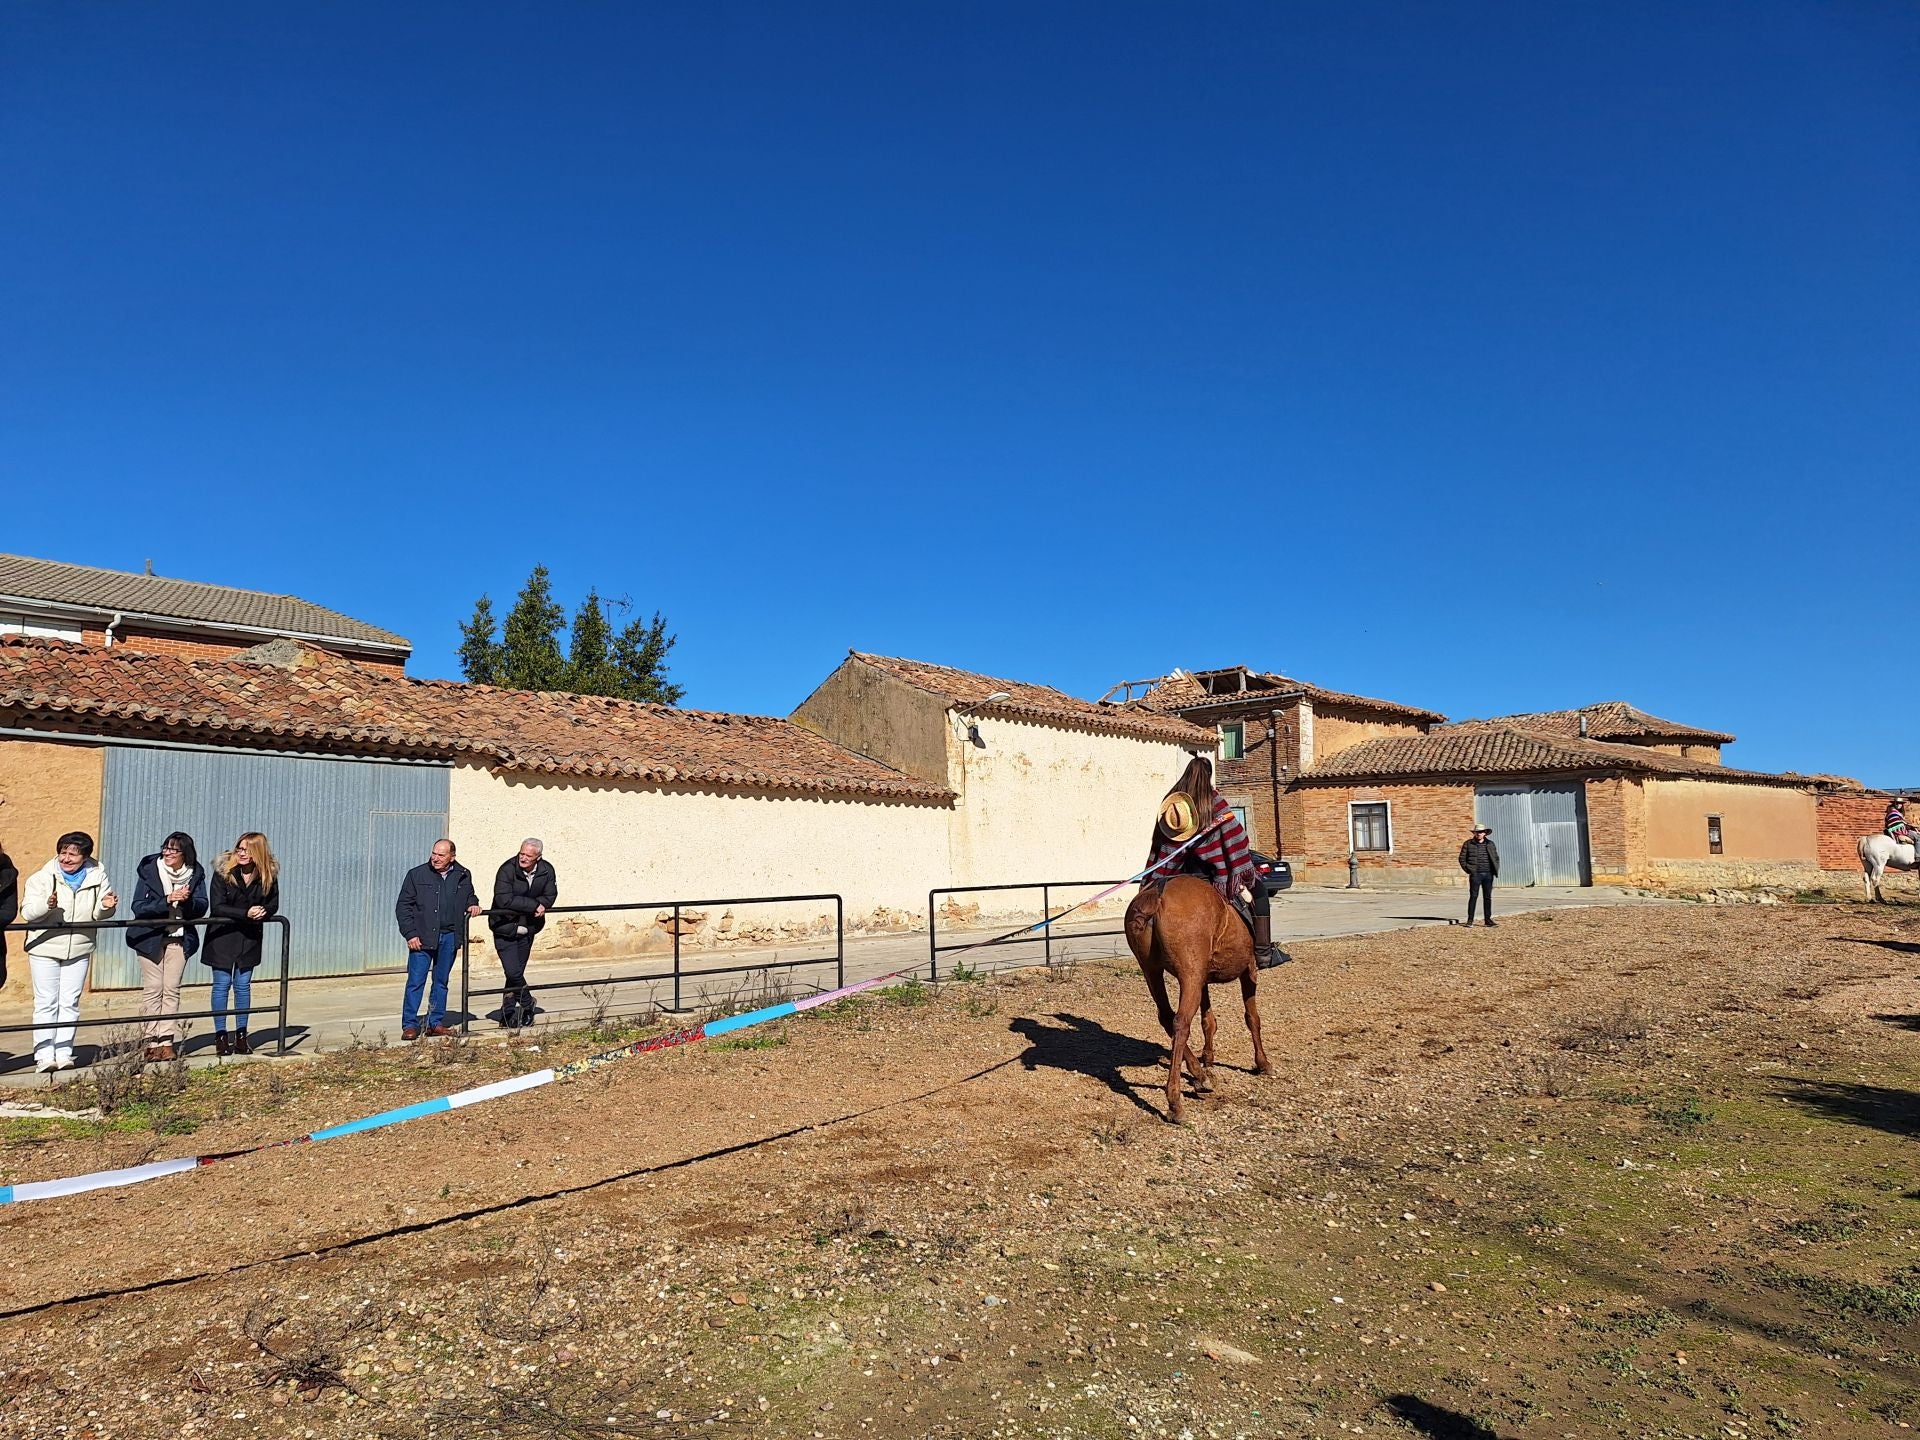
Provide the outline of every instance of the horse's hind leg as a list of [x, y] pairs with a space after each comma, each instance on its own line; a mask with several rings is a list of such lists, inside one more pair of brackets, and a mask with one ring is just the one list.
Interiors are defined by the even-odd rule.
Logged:
[[1167, 992], [1165, 967], [1158, 958], [1138, 960], [1145, 979], [1163, 1031], [1171, 1039], [1175, 1021], [1175, 1013]]
[[1179, 1006], [1172, 1029], [1169, 1063], [1168, 1098], [1169, 1119], [1177, 1124], [1184, 1119], [1184, 1100], [1181, 1092], [1183, 1068], [1191, 1064], [1189, 1045], [1192, 1022], [1199, 1005], [1199, 992], [1205, 992], [1204, 980], [1190, 982], [1182, 980]]
[[1251, 1039], [1255, 1060], [1255, 1074], [1265, 1075], [1273, 1072], [1264, 1047], [1261, 1023], [1256, 1000], [1257, 980], [1256, 972], [1250, 968], [1240, 980], [1244, 1004], [1246, 1021]]
[[1201, 989], [1200, 1017], [1203, 1034], [1203, 1046], [1199, 1070], [1194, 1076], [1196, 1093], [1209, 1093], [1213, 1088], [1213, 1074], [1217, 1020], [1211, 1002], [1211, 987], [1203, 985]]

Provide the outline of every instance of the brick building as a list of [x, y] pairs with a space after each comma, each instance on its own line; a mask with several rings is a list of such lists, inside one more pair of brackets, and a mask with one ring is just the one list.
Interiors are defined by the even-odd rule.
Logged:
[[119, 646], [193, 659], [224, 659], [276, 638], [296, 639], [382, 673], [402, 675], [412, 646], [403, 637], [298, 598], [154, 575], [129, 573], [13, 555], [0, 555], [0, 633], [66, 640], [104, 648]]
[[1246, 823], [1256, 850], [1292, 855], [1306, 832], [1307, 810], [1293, 783], [1319, 761], [1359, 743], [1381, 737], [1418, 736], [1446, 719], [1440, 713], [1415, 706], [1328, 690], [1305, 682], [1240, 666], [1215, 670], [1175, 673], [1158, 682], [1137, 704], [1144, 708], [1175, 715], [1216, 732], [1216, 788]]
[[1308, 883], [1344, 882], [1351, 860], [1368, 884], [1458, 884], [1457, 848], [1475, 823], [1491, 824], [1503, 856], [1503, 884], [1635, 883], [1679, 886], [1817, 882], [1822, 868], [1858, 868], [1850, 850], [1862, 829], [1858, 785], [1835, 777], [1767, 774], [1726, 767], [1720, 756], [1734, 735], [1663, 719], [1621, 701], [1453, 723], [1429, 709], [1323, 689], [1288, 677], [1235, 668], [1172, 674], [1133, 703], [1208, 725], [1217, 735], [1219, 789], [1245, 817], [1258, 847], [1281, 850]]

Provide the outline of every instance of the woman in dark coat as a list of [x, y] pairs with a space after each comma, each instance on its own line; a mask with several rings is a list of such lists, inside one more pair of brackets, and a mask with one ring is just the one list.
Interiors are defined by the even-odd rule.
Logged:
[[[162, 1062], [174, 1060], [181, 984], [187, 963], [200, 946], [197, 929], [183, 924], [129, 927], [125, 941], [140, 956], [143, 981], [142, 1012], [146, 1018], [146, 1060]], [[193, 920], [207, 914], [208, 882], [190, 835], [175, 831], [167, 836], [160, 850], [139, 861], [131, 914], [136, 919]]]
[[[242, 835], [232, 852], [223, 857], [213, 874], [209, 912], [219, 922], [209, 925], [203, 960], [214, 972], [211, 1007], [214, 1011], [216, 1054], [250, 1054], [247, 1032], [251, 971], [259, 965], [263, 946], [263, 920], [278, 913], [279, 896], [277, 864], [265, 836], [257, 831]], [[227, 1028], [229, 995], [237, 1026], [230, 1040]]]
[[[13, 923], [18, 914], [18, 871], [15, 865], [0, 844], [0, 927]], [[7, 977], [6, 957], [8, 936], [4, 930], [0, 930], [0, 987], [4, 987]]]

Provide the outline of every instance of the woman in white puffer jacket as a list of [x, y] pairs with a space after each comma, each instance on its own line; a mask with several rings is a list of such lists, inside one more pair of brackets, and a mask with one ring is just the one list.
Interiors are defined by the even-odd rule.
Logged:
[[69, 832], [58, 839], [56, 857], [24, 881], [19, 918], [24, 925], [49, 924], [27, 931], [24, 947], [29, 958], [34, 994], [34, 1045], [37, 1072], [74, 1068], [73, 1045], [81, 995], [96, 942], [95, 930], [74, 927], [113, 916], [119, 902], [102, 867], [93, 860], [94, 841], [86, 832]]

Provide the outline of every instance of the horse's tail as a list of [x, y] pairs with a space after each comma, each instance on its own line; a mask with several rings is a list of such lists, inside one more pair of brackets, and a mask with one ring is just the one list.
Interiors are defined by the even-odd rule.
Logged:
[[1164, 893], [1164, 883], [1150, 883], [1144, 887], [1129, 906], [1125, 916], [1123, 925], [1130, 948], [1139, 959], [1146, 960], [1151, 953], [1156, 940], [1157, 921]]

